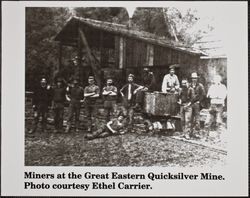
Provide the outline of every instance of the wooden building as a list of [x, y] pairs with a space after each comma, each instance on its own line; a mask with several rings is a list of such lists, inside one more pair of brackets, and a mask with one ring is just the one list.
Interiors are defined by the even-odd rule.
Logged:
[[179, 64], [180, 67], [176, 71], [180, 78], [180, 79], [189, 77], [191, 73], [199, 67], [200, 56], [204, 55], [200, 51], [185, 47], [181, 44], [168, 39], [156, 36], [156, 35], [141, 31], [135, 30], [129, 26], [83, 18], [75, 17], [71, 17], [67, 22], [60, 32], [56, 35], [55, 40], [59, 42], [60, 48], [58, 69], [59, 71], [62, 64], [61, 57], [63, 46], [70, 46], [76, 48], [80, 60], [87, 60], [85, 64], [79, 62], [79, 67], [76, 73], [84, 85], [87, 81], [87, 77], [90, 73], [94, 74], [98, 84], [102, 86], [104, 79], [108, 76], [113, 77], [118, 87], [125, 83], [127, 74], [130, 73], [134, 73], [136, 77], [136, 82], [140, 82], [140, 75], [143, 67], [150, 67], [156, 76], [158, 87], [159, 90], [164, 75], [168, 72], [168, 67], [173, 64]]

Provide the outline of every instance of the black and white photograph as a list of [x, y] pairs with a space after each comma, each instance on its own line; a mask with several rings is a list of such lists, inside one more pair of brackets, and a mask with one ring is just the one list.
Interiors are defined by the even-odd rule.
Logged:
[[209, 23], [209, 19], [204, 20], [198, 11], [190, 7], [185, 10], [174, 7], [147, 8], [139, 7], [132, 8], [118, 7], [108, 7], [40, 8], [26, 8], [26, 41], [25, 118], [25, 165], [32, 166], [150, 166], [174, 166], [187, 167], [222, 165], [226, 163], [227, 149], [227, 57], [223, 48], [223, 41], [217, 37], [213, 25]]
[[[247, 41], [246, 4], [233, 2], [177, 2], [111, 2], [103, 3], [66, 1], [48, 2], [36, 2], [32, 1], [13, 4], [5, 2], [3, 29], [10, 29], [3, 32], [2, 97], [2, 164], [1, 171], [4, 178], [8, 178], [7, 174], [15, 174], [20, 186], [14, 195], [81, 195], [86, 191], [87, 195], [120, 195], [125, 193], [140, 195], [204, 195], [232, 195], [234, 191], [232, 187], [243, 172], [236, 176], [237, 172], [234, 167], [245, 172], [246, 161], [242, 160], [242, 165], [237, 165], [247, 152], [247, 77], [247, 48], [242, 41]], [[3, 180], [4, 192], [10, 192], [9, 179]], [[241, 195], [246, 191], [236, 186], [235, 193]], [[200, 187], [196, 192], [190, 192], [195, 183]], [[21, 18], [19, 24], [18, 17], [10, 13], [20, 13]], [[182, 192], [177, 191], [183, 184], [187, 185]], [[18, 165], [20, 169], [13, 168]], [[11, 26], [16, 19], [16, 24]], [[19, 48], [21, 53], [16, 53]]]

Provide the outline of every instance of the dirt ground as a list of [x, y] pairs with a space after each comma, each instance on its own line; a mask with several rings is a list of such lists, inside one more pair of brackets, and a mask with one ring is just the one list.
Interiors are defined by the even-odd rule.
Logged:
[[220, 141], [210, 141], [206, 142], [202, 140], [192, 141], [184, 141], [180, 138], [179, 133], [175, 133], [174, 136], [168, 136], [161, 134], [153, 134], [145, 133], [139, 124], [135, 125], [135, 130], [126, 134], [91, 140], [87, 140], [83, 137], [87, 134], [84, 128], [79, 132], [72, 131], [69, 133], [53, 133], [53, 125], [48, 125], [48, 130], [42, 133], [39, 129], [35, 134], [28, 134], [28, 130], [31, 128], [32, 120], [32, 111], [30, 107], [26, 106], [25, 158], [25, 165], [30, 166], [156, 166], [179, 167], [204, 167], [223, 166], [226, 162], [226, 152], [218, 152], [218, 148], [225, 151], [225, 144]]

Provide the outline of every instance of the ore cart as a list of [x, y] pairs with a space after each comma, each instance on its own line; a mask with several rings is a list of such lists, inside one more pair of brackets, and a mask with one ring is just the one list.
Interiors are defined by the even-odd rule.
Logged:
[[[158, 122], [162, 123], [163, 127], [163, 129], [166, 129], [166, 131], [172, 131], [170, 132], [177, 131], [181, 131], [180, 117], [178, 114], [179, 110], [179, 106], [177, 102], [178, 100], [178, 94], [172, 93], [155, 92], [151, 93], [150, 92], [146, 92], [145, 94], [144, 101], [143, 113], [145, 118], [151, 123]], [[174, 124], [174, 128], [170, 130], [169, 129], [168, 123]]]

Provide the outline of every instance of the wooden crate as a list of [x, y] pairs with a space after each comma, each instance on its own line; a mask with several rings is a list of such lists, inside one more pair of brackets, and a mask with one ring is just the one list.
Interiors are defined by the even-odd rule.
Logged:
[[146, 92], [145, 94], [144, 101], [144, 112], [150, 115], [160, 116], [169, 115], [174, 116], [177, 114], [178, 110], [177, 102], [178, 98], [178, 96], [177, 94], [165, 93], [158, 92], [150, 93]]

